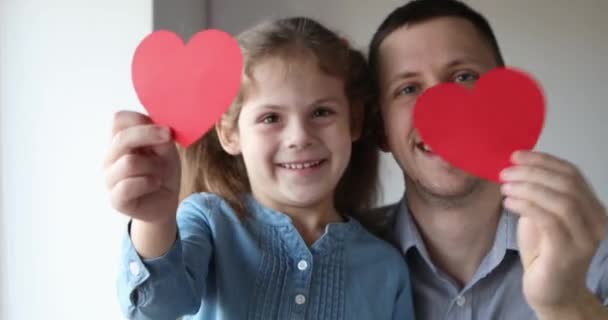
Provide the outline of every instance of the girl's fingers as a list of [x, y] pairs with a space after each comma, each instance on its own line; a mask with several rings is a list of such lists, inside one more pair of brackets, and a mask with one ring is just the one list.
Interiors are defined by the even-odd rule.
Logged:
[[157, 175], [162, 172], [161, 159], [155, 156], [149, 156], [137, 154], [126, 154], [121, 157], [109, 167], [106, 170], [106, 187], [111, 190], [119, 181], [129, 178], [141, 176], [152, 176]]
[[133, 153], [139, 149], [143, 149], [152, 147], [169, 142], [171, 138], [170, 132], [168, 128], [155, 125], [141, 125], [137, 126], [129, 127], [118, 132], [114, 135], [109, 152], [106, 158], [105, 165], [107, 167], [109, 166], [122, 156], [129, 153]]
[[140, 125], [152, 124], [151, 119], [147, 116], [143, 114], [137, 112], [129, 111], [120, 111], [115, 113], [113, 123], [112, 132], [112, 136], [116, 135], [119, 132], [127, 128]]
[[124, 179], [118, 182], [111, 190], [111, 201], [113, 206], [119, 211], [127, 214], [134, 210], [137, 206], [139, 199], [148, 194], [158, 191], [161, 187], [161, 181], [159, 178], [152, 176], [138, 176]]

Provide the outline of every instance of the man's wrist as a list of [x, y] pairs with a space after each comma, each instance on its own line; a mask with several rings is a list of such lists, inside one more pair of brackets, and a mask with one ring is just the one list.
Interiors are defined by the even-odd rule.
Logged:
[[608, 310], [590, 291], [586, 290], [571, 303], [558, 305], [550, 307], [536, 307], [532, 306], [539, 320], [608, 320]]

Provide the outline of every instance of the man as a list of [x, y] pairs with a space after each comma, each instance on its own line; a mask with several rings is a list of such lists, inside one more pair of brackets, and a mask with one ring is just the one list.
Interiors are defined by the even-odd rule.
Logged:
[[447, 164], [424, 144], [413, 127], [411, 113], [417, 98], [426, 89], [443, 82], [455, 82], [471, 88], [480, 76], [493, 68], [505, 65], [498, 44], [485, 18], [464, 4], [453, 0], [417, 0], [398, 8], [389, 15], [376, 32], [370, 46], [370, 62], [379, 91], [379, 102], [383, 126], [383, 150], [392, 152], [404, 173], [406, 189], [402, 202], [390, 208], [395, 214], [392, 237], [402, 250], [410, 266], [414, 290], [414, 302], [418, 319], [608, 319], [608, 244], [606, 240], [606, 211], [576, 167], [551, 155], [527, 151], [513, 153], [512, 161], [516, 165], [500, 173], [504, 184], [499, 185], [473, 177]]

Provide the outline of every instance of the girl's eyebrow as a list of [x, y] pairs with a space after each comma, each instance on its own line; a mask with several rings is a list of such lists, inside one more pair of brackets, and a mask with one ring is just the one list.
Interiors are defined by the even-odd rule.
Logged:
[[255, 109], [270, 110], [279, 110], [284, 108], [285, 107], [280, 105], [274, 104], [261, 104], [259, 105], [254, 105]]
[[334, 97], [324, 97], [326, 98], [321, 98], [314, 101], [310, 104], [312, 106], [327, 103], [340, 103], [341, 101], [341, 99]]
[[[266, 103], [262, 103], [262, 104], [253, 106], [258, 110], [273, 110], [277, 111], [283, 109], [285, 109], [285, 106], [276, 104]], [[320, 104], [329, 103], [336, 103], [336, 104], [341, 102], [341, 99], [334, 97], [329, 96], [331, 97], [326, 97], [315, 100], [307, 106], [315, 106]]]

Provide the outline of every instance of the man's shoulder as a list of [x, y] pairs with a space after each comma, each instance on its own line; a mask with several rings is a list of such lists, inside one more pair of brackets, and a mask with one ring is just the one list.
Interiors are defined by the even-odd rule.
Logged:
[[376, 230], [373, 230], [373, 234], [379, 237], [384, 240], [392, 243], [394, 226], [398, 212], [398, 207], [401, 202], [396, 202], [396, 203], [384, 205], [370, 209], [367, 213], [370, 217], [375, 217], [376, 224], [377, 226]]
[[377, 207], [373, 208], [369, 210], [370, 214], [384, 215], [393, 217], [396, 213], [400, 202], [395, 202], [395, 203], [384, 205]]
[[605, 268], [605, 269], [601, 270], [605, 273], [608, 273], [608, 225], [606, 225], [606, 231], [605, 229], [606, 234], [605, 238], [601, 241], [595, 254], [592, 261], [591, 267], [601, 266]]

